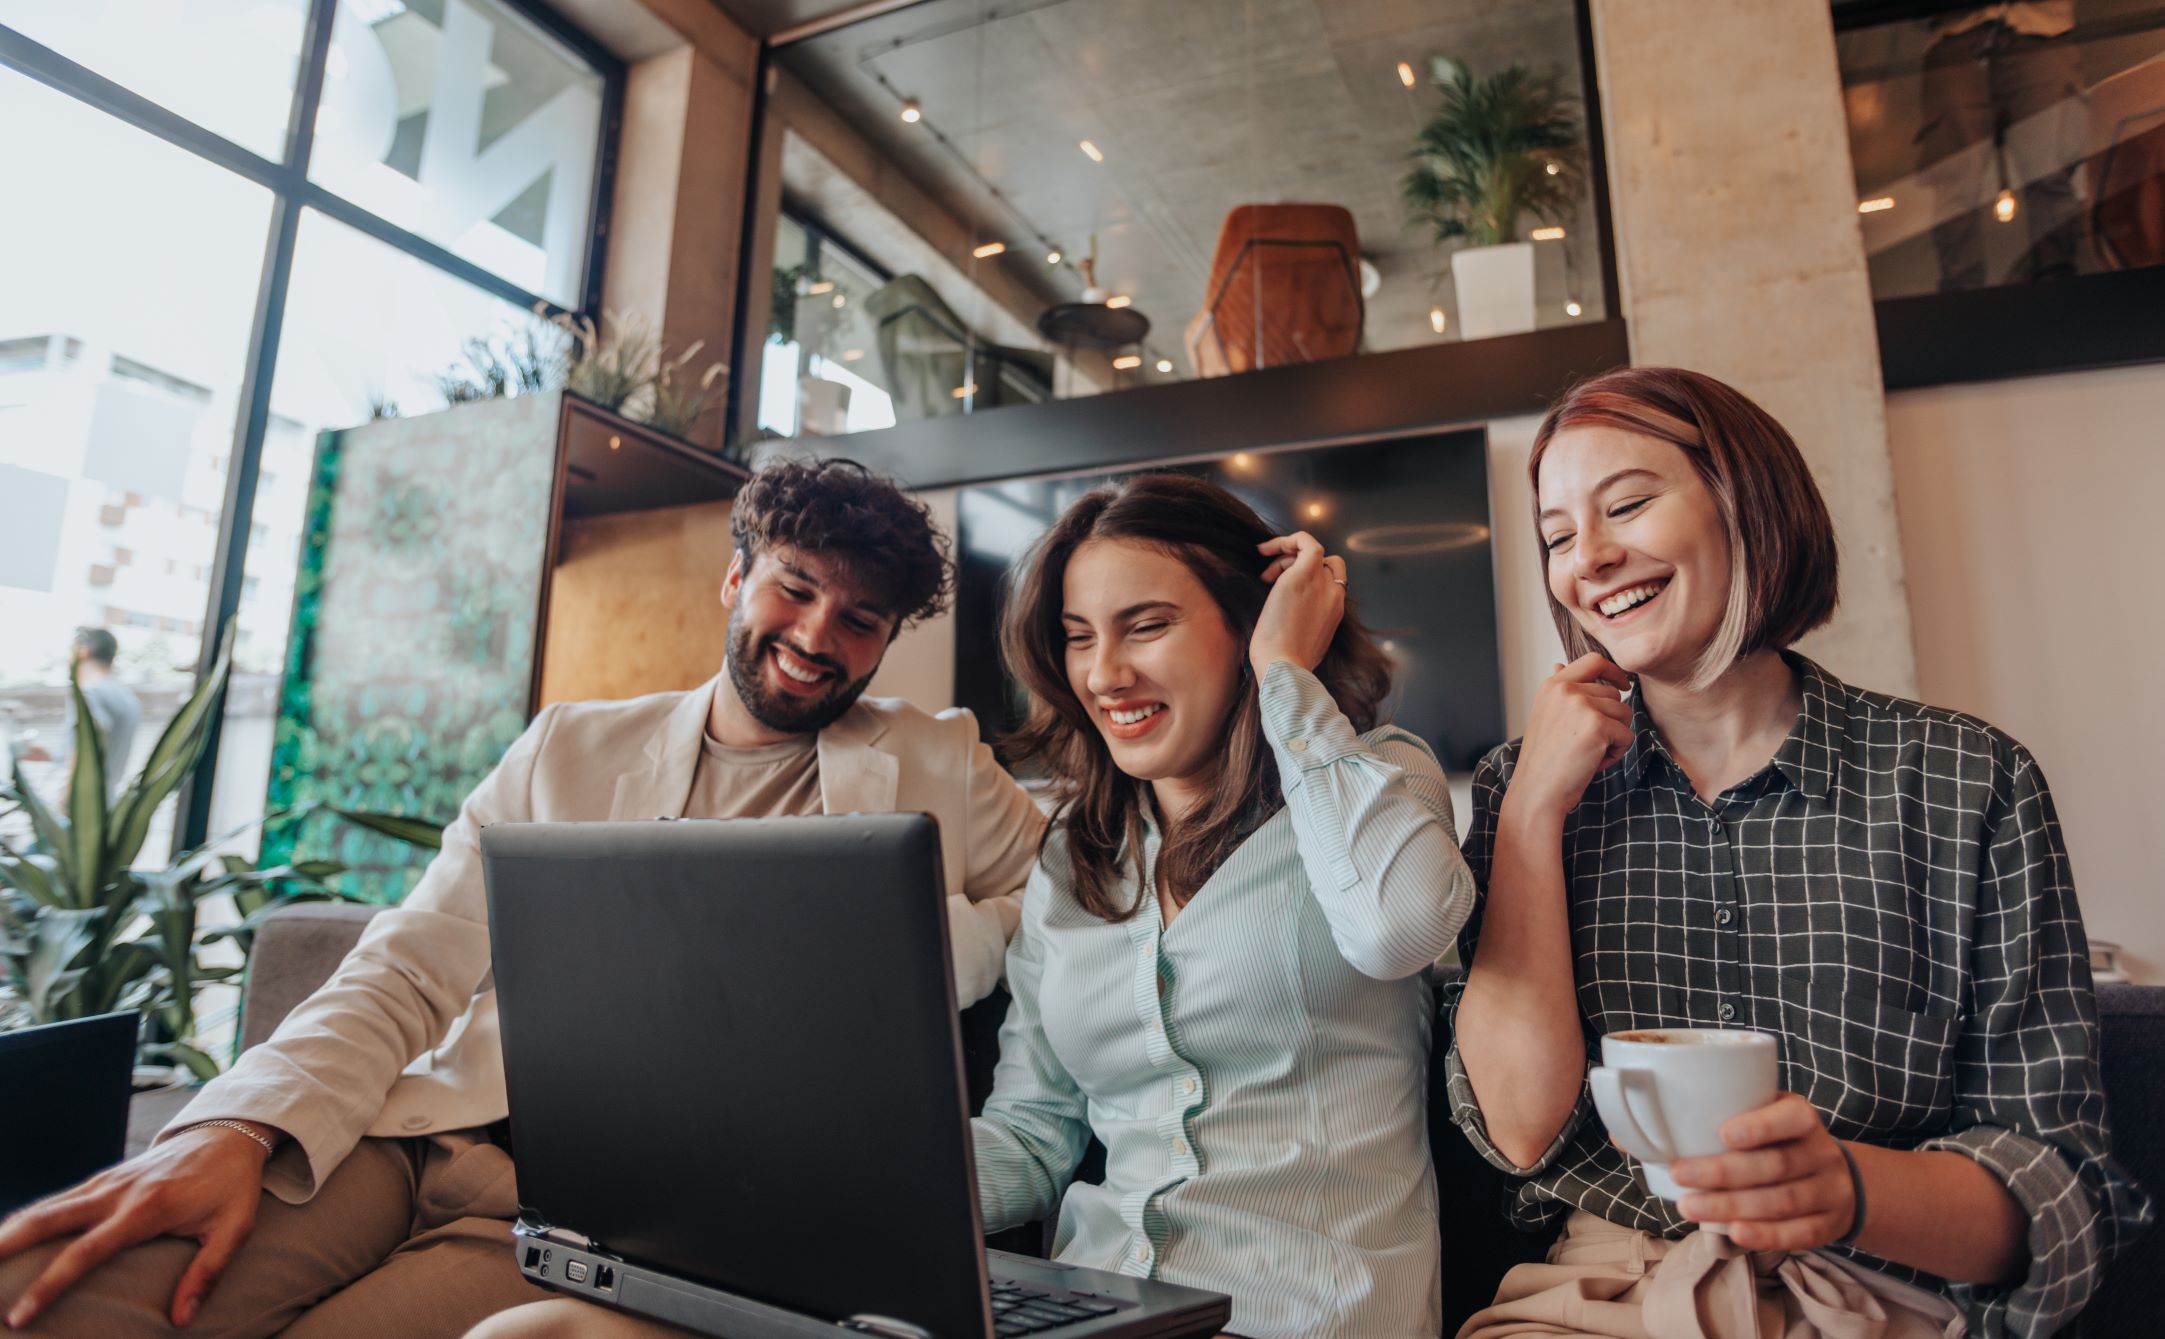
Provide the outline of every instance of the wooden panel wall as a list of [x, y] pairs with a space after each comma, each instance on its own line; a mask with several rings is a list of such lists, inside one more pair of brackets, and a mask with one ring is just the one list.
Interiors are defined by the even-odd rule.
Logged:
[[718, 502], [565, 521], [561, 560], [554, 574], [544, 646], [540, 707], [559, 701], [624, 698], [699, 685], [721, 669], [726, 645], [726, 613], [717, 598], [730, 554], [730, 503]]

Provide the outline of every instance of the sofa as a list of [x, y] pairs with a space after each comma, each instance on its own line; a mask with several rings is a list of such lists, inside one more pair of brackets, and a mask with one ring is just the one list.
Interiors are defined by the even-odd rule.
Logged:
[[[1512, 1265], [1541, 1257], [1548, 1241], [1505, 1228], [1503, 1211], [1510, 1188], [1506, 1176], [1482, 1160], [1449, 1121], [1440, 1064], [1431, 1068], [1431, 1139], [1441, 1191], [1439, 1220], [1445, 1261], [1444, 1336], [1490, 1298], [1499, 1279]], [[2154, 1195], [2165, 1195], [2165, 1139], [2158, 1138], [2160, 1113], [2165, 1113], [2165, 988], [2114, 984], [2099, 987], [2097, 995], [2102, 1035], [2102, 1069], [2122, 1164]], [[268, 917], [257, 934], [243, 1000], [240, 1029], [243, 1048], [266, 1039], [289, 1010], [324, 982], [379, 908], [325, 903], [296, 905]], [[2074, 1333], [2088, 1338], [2153, 1333], [2165, 1309], [2165, 1231], [2153, 1231], [2117, 1261], [2111, 1276]], [[966, 1075], [974, 1111], [989, 1094], [1008, 997], [1003, 990], [962, 1013], [961, 1025]], [[1004, 1233], [993, 1245], [1041, 1253], [1047, 1232]], [[1095, 1148], [1079, 1174], [1097, 1175], [1102, 1166]], [[1439, 1025], [1435, 1039], [1439, 1052], [1448, 1042], [1448, 1032]]]

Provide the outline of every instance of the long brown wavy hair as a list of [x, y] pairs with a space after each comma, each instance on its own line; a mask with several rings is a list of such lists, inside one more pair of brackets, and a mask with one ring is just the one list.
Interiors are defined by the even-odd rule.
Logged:
[[[1122, 922], [1139, 912], [1146, 888], [1123, 905], [1117, 887], [1143, 848], [1144, 814], [1153, 792], [1114, 763], [1091, 713], [1069, 686], [1063, 616], [1065, 570], [1077, 548], [1090, 539], [1120, 540], [1148, 545], [1188, 565], [1213, 597], [1244, 653], [1271, 588], [1263, 582], [1259, 544], [1277, 533], [1240, 499], [1203, 479], [1170, 473], [1145, 475], [1092, 491], [1073, 503], [1024, 558], [1007, 600], [1000, 635], [1007, 670], [1031, 695], [1026, 721], [1004, 739], [1012, 761], [1036, 761], [1052, 775], [1061, 805], [1055, 823], [1066, 836], [1077, 898], [1087, 911], [1110, 922]], [[1229, 718], [1216, 783], [1201, 807], [1166, 827], [1154, 880], [1182, 906], [1256, 826], [1284, 804], [1274, 756], [1263, 738], [1257, 683], [1244, 667], [1240, 694]], [[1390, 686], [1390, 663], [1359, 622], [1350, 602], [1315, 673], [1357, 731], [1372, 729]]]

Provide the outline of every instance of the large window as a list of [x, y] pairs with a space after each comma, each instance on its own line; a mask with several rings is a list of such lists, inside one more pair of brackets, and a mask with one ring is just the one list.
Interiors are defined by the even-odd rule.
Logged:
[[545, 312], [594, 314], [596, 202], [604, 197], [620, 66], [592, 43], [520, 0], [0, 0], [0, 224], [0, 755], [22, 758], [32, 783], [57, 794], [64, 776], [70, 644], [78, 627], [102, 628], [118, 642], [117, 677], [142, 703], [131, 754], [138, 761], [215, 653], [218, 627], [235, 628], [235, 672], [217, 747], [145, 850], [146, 861], [252, 822], [262, 812], [269, 733], [285, 651], [303, 509], [319, 431], [443, 406], [437, 377], [459, 362], [465, 340], [501, 337]]
[[[19, 74], [0, 68], [0, 124], [37, 130], [0, 138], [0, 181], [40, 184], [36, 192], [15, 191], [0, 209], [0, 535], [0, 719], [31, 783], [58, 795], [72, 753], [66, 677], [77, 627], [105, 628], [119, 645], [114, 676], [141, 704], [128, 758], [108, 760], [115, 776], [142, 759], [188, 689], [201, 652], [253, 306], [272, 201], [270, 192]], [[144, 853], [156, 860], [169, 842], [169, 808]]]

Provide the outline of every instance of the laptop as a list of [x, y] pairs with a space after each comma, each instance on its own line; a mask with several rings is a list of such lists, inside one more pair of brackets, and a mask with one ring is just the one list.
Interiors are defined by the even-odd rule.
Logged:
[[543, 1286], [712, 1335], [834, 1336], [838, 1329], [899, 1339], [1090, 1339], [1217, 1334], [1231, 1313], [1225, 1295], [985, 1249], [976, 1193], [936, 823], [922, 814], [493, 826], [481, 834], [520, 1205], [514, 1245], [523, 1274]]
[[79, 1182], [119, 1161], [124, 1151], [139, 1015], [131, 1010], [0, 1033], [0, 1094], [34, 1094], [34, 1100], [0, 1100], [0, 1182], [0, 1217]]

